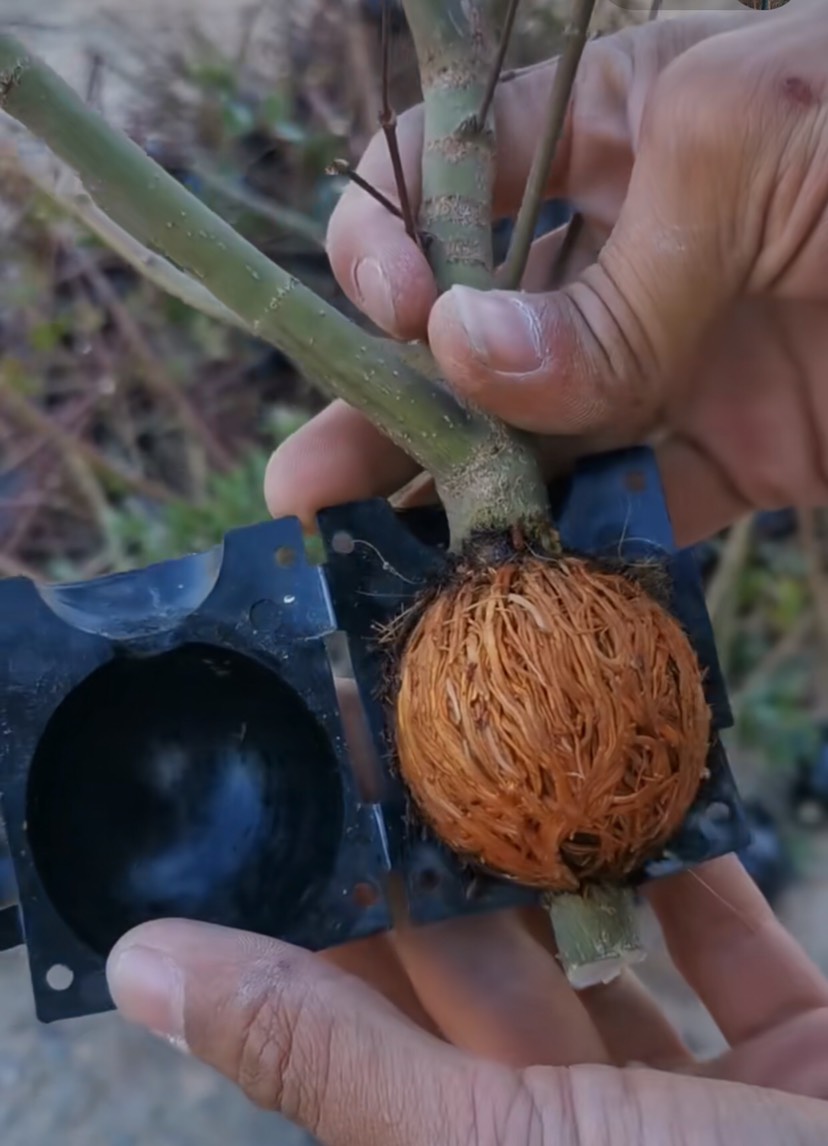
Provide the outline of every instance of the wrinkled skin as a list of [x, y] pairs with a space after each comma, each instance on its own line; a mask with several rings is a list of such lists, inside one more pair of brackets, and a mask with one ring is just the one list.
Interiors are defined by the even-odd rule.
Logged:
[[[345, 290], [383, 329], [400, 338], [425, 337], [457, 391], [520, 426], [548, 435], [557, 458], [654, 434], [679, 541], [691, 543], [733, 520], [748, 508], [824, 503], [828, 489], [828, 314], [828, 7], [797, 0], [778, 12], [696, 17], [657, 23], [591, 43], [586, 49], [570, 122], [548, 190], [575, 200], [589, 224], [572, 277], [558, 293], [541, 290], [559, 234], [536, 244], [523, 298], [455, 289], [438, 300], [427, 265], [395, 219], [355, 189], [346, 192], [330, 226], [330, 259]], [[828, 1142], [828, 983], [778, 922], [738, 863], [732, 857], [656, 885], [647, 892], [678, 969], [712, 1014], [730, 1046], [716, 1061], [697, 1063], [632, 973], [576, 996], [557, 967], [549, 924], [539, 912], [511, 912], [414, 931], [402, 925], [392, 934], [317, 957], [270, 940], [180, 921], [150, 923], [125, 937], [109, 958], [110, 985], [124, 1016], [168, 1036], [238, 1083], [254, 1101], [287, 1113], [331, 1146], [669, 1146], [770, 1146]], [[413, 476], [412, 465], [357, 414], [337, 402], [278, 451], [267, 474], [270, 510], [311, 518], [318, 507], [340, 500], [390, 494]], [[500, 89], [496, 109], [501, 147], [496, 206], [505, 214], [517, 206], [554, 65], [525, 71]], [[422, 116], [417, 109], [400, 119], [402, 150], [415, 202]], [[382, 143], [372, 143], [361, 172], [393, 198], [395, 191]]]

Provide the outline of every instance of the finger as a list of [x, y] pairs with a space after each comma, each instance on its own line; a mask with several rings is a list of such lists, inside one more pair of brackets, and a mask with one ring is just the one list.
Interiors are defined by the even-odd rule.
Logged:
[[732, 484], [727, 475], [701, 443], [694, 443], [689, 438], [676, 435], [659, 444], [656, 449], [656, 459], [677, 545], [684, 547], [693, 545], [713, 536], [751, 511], [752, 507]]
[[645, 892], [658, 917], [673, 963], [705, 1005], [727, 1041], [733, 1046], [797, 1015], [828, 1006], [828, 982], [778, 920], [752, 880], [735, 857], [729, 856], [693, 871], [652, 883]]
[[800, 1146], [819, 1146], [828, 1140], [828, 1109], [825, 1103], [773, 1089], [742, 1085], [649, 1069], [613, 1070], [598, 1066], [580, 1066], [565, 1072], [540, 1068], [523, 1072], [523, 1081], [530, 1090], [538, 1120], [543, 1129], [538, 1141], [570, 1146], [559, 1111], [570, 1112], [575, 1139], [582, 1144], [657, 1146], [709, 1146], [727, 1143], [740, 1146], [747, 1144], [796, 1143]]
[[[628, 176], [632, 128], [635, 132], [650, 87], [667, 64], [698, 41], [744, 22], [744, 14], [697, 15], [635, 29], [635, 40], [626, 32], [589, 42], [582, 55], [573, 103], [551, 165], [545, 194], [576, 198], [585, 213], [607, 220], [614, 216]], [[327, 248], [335, 276], [348, 297], [386, 331], [407, 340], [424, 336], [429, 312], [437, 292], [424, 256], [407, 234], [402, 220], [353, 183], [345, 190], [330, 221]], [[557, 67], [556, 59], [524, 69], [497, 87], [493, 109], [496, 139], [508, 142], [508, 162], [497, 162], [493, 191], [493, 217], [513, 215], [519, 207], [537, 147], [539, 126], [544, 122]], [[397, 127], [401, 162], [413, 214], [418, 215], [421, 201], [421, 165], [423, 141], [423, 109], [420, 105], [399, 117]], [[399, 207], [397, 188], [385, 138], [379, 133], [371, 142], [358, 168], [361, 176]]]
[[420, 928], [400, 921], [390, 940], [421, 1002], [448, 1039], [463, 1050], [516, 1067], [533, 1064], [562, 1065], [578, 1062], [609, 1062], [608, 1053], [583, 1004], [569, 986], [559, 965], [528, 930], [518, 911], [503, 911], [488, 916], [457, 919]]
[[[580, 275], [594, 262], [601, 244], [595, 240], [582, 220], [576, 227], [573, 240], [572, 222], [563, 225], [535, 240], [531, 246], [520, 288], [529, 293], [541, 293], [562, 285]], [[505, 264], [495, 270], [493, 286], [501, 286], [505, 268]]]
[[[619, 1067], [634, 1063], [675, 1066], [690, 1061], [691, 1056], [663, 1011], [631, 970], [626, 969], [609, 983], [581, 990], [578, 995], [599, 1034], [612, 1062]], [[521, 912], [524, 925], [553, 958], [557, 958], [557, 949], [548, 911], [541, 909], [526, 909]]]
[[726, 1052], [713, 1060], [693, 1066], [691, 1070], [694, 1074], [778, 1090], [824, 1100], [828, 1098], [828, 1009], [807, 1012], [772, 1028]]
[[[406, 340], [423, 337], [437, 289], [426, 258], [415, 242], [407, 236], [403, 220], [355, 184], [347, 186], [329, 222], [327, 248], [333, 272], [346, 295], [384, 330]], [[510, 213], [518, 205], [537, 141], [537, 130], [555, 72], [554, 62], [524, 71], [498, 89], [494, 107], [496, 133], [509, 140], [509, 163], [498, 165], [493, 194], [494, 215]], [[399, 116], [397, 126], [398, 146], [412, 212], [417, 216], [421, 198], [421, 166], [424, 122], [422, 105]], [[370, 143], [357, 169], [364, 179], [399, 207], [398, 193], [384, 135], [378, 134]], [[565, 164], [565, 146], [561, 146], [550, 181], [560, 180]]]
[[319, 958], [344, 972], [357, 977], [385, 997], [394, 1007], [424, 1030], [436, 1037], [442, 1037], [442, 1033], [421, 1003], [387, 936], [382, 935], [351, 943], [322, 953]]
[[473, 1066], [464, 1056], [416, 1028], [366, 986], [307, 953], [270, 939], [187, 921], [163, 921], [143, 926], [121, 940], [110, 956], [107, 973], [113, 997], [124, 1017], [176, 1041], [240, 1086], [255, 1103], [281, 1112], [331, 1146], [412, 1146], [446, 1140], [444, 1118], [449, 1110], [464, 1124], [472, 1118]]
[[274, 517], [296, 514], [308, 529], [313, 529], [316, 515], [321, 508], [359, 499], [389, 496], [413, 477], [420, 468], [361, 414], [341, 401], [335, 401], [278, 447], [269, 463], [265, 479], [265, 496], [269, 510]]
[[690, 1052], [659, 1005], [632, 971], [624, 970], [616, 979], [605, 985], [599, 985], [580, 992], [580, 997], [603, 1041], [614, 1064], [623, 1067], [632, 1063], [652, 1065], [672, 1069], [692, 1061]]
[[[750, 158], [728, 143], [719, 126], [720, 115], [709, 99], [690, 101], [686, 68], [654, 101], [640, 128], [640, 147], [619, 219], [594, 264], [561, 290], [539, 294], [455, 287], [436, 301], [429, 318], [428, 340], [440, 367], [455, 389], [493, 414], [529, 431], [560, 434], [635, 433], [647, 426], [663, 400], [663, 381], [678, 375], [716, 319], [740, 289], [756, 258], [756, 233], [734, 217], [749, 191]], [[699, 173], [716, 167], [718, 175], [714, 185]]]

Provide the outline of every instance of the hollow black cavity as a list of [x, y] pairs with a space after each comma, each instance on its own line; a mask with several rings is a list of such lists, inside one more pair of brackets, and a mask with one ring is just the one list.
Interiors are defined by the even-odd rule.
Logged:
[[297, 694], [268, 669], [239, 654], [202, 645], [192, 645], [146, 659], [118, 658], [97, 671], [62, 704], [46, 728], [31, 769], [28, 793], [28, 835], [33, 859], [48, 895], [65, 922], [95, 951], [104, 955], [130, 927], [160, 916], [185, 917], [272, 934], [284, 934], [303, 903], [330, 874], [342, 829], [342, 790], [336, 761], [323, 731]]

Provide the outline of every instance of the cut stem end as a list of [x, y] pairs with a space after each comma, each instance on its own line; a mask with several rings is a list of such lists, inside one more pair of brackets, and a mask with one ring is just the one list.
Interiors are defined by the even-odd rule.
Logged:
[[547, 904], [558, 948], [559, 959], [569, 982], [575, 990], [608, 983], [619, 976], [625, 967], [641, 962], [647, 956], [639, 938], [634, 895], [629, 888], [602, 885], [578, 894], [560, 894], [548, 897]]

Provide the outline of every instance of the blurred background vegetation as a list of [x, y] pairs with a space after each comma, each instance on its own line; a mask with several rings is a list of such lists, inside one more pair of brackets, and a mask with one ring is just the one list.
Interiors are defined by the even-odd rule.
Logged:
[[[323, 404], [282, 355], [251, 338], [189, 309], [150, 284], [90, 234], [60, 202], [61, 179], [34, 180], [4, 132], [0, 137], [0, 575], [74, 580], [127, 569], [211, 546], [229, 529], [263, 518], [262, 477], [272, 448]], [[85, 95], [93, 105], [105, 107], [108, 84], [116, 80], [129, 91], [125, 127], [142, 146], [263, 250], [353, 316], [353, 312], [331, 277], [323, 246], [326, 225], [343, 180], [327, 172], [334, 158], [355, 162], [375, 128], [379, 94], [379, 0], [299, 5], [268, 38], [257, 23], [266, 4], [252, 4], [241, 46], [228, 53], [195, 23], [169, 48], [161, 35], [141, 46], [141, 69], [131, 73], [116, 61], [90, 52]], [[824, 638], [828, 629], [822, 516], [788, 510], [745, 521], [699, 551], [738, 720], [730, 745], [745, 767], [746, 791], [796, 821], [819, 821], [828, 805], [828, 768], [823, 764]], [[525, 0], [508, 63], [519, 66], [553, 54], [561, 36], [560, 4]], [[391, 92], [398, 112], [419, 99], [415, 59], [394, 0]], [[647, 14], [603, 5], [601, 31]]]

